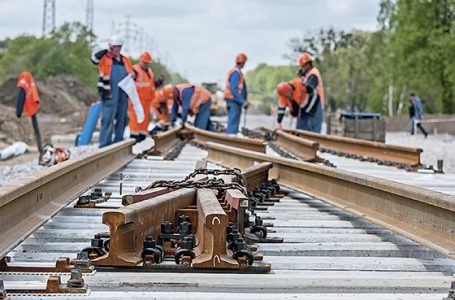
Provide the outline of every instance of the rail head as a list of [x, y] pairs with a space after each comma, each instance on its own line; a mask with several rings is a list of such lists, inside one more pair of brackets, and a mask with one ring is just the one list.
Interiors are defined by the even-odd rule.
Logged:
[[55, 214], [82, 193], [97, 183], [102, 179], [121, 168], [135, 158], [132, 152], [133, 138], [95, 151], [84, 156], [70, 160], [35, 173], [29, 177], [4, 187], [0, 188], [0, 257], [4, 257], [12, 249], [40, 226], [46, 222]]
[[159, 155], [163, 154], [171, 148], [178, 144], [179, 140], [177, 136], [179, 129], [175, 128], [173, 128], [158, 134], [152, 135], [152, 138], [154, 142], [154, 145], [152, 149], [153, 150], [148, 153], [151, 154]]
[[423, 151], [422, 149], [396, 145], [392, 145], [379, 142], [362, 140], [353, 138], [330, 135], [323, 135], [302, 130], [284, 130], [289, 134], [304, 138], [318, 142], [321, 149], [338, 151], [347, 154], [354, 154], [366, 156], [378, 159], [382, 159], [405, 164], [415, 167], [420, 166], [420, 156]]
[[271, 171], [272, 178], [276, 178], [279, 183], [318, 197], [343, 208], [361, 215], [380, 225], [404, 235], [448, 256], [455, 257], [455, 197], [450, 195], [373, 177], [355, 173], [288, 159], [276, 157], [245, 150], [241, 150], [219, 144], [209, 143], [208, 160], [230, 167], [234, 166], [242, 168], [253, 165], [255, 163], [267, 161], [273, 163], [274, 167]]
[[305, 138], [298, 137], [281, 130], [276, 131], [276, 144], [281, 147], [282, 147], [291, 152], [295, 155], [306, 161], [313, 161], [317, 160], [318, 156], [317, 157], [317, 152], [319, 148], [319, 143]]
[[205, 145], [208, 142], [214, 142], [228, 145], [242, 149], [246, 149], [262, 153], [266, 153], [266, 142], [256, 139], [234, 136], [223, 134], [211, 132], [206, 130], [202, 130], [198, 128], [188, 125], [187, 127], [190, 131], [194, 133], [194, 139], [195, 141]]

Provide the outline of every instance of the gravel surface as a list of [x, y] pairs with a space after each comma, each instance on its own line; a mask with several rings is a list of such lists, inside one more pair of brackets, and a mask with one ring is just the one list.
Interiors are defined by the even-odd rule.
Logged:
[[[0, 162], [0, 186], [5, 186], [10, 182], [18, 180], [23, 178], [29, 175], [38, 170], [47, 168], [38, 164], [38, 160], [36, 157], [35, 159], [13, 165], [5, 165]], [[70, 147], [71, 155], [70, 159], [78, 157], [84, 155], [93, 151], [97, 149], [97, 145], [89, 145], [91, 146], [74, 147]], [[35, 155], [38, 156], [38, 154]]]
[[413, 136], [405, 132], [396, 132], [392, 133], [388, 132], [386, 135], [386, 143], [417, 148], [421, 148], [423, 151], [421, 158], [423, 164], [432, 165], [436, 168], [438, 159], [443, 159], [444, 163], [444, 173], [455, 173], [455, 136], [446, 134], [429, 135], [426, 139], [420, 134]]

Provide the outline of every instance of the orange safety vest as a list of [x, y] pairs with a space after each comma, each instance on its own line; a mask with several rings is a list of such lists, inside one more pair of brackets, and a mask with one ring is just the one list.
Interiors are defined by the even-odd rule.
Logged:
[[[111, 85], [110, 78], [113, 60], [112, 56], [109, 54], [107, 54], [102, 57], [98, 66], [99, 72], [98, 88], [102, 96], [108, 98], [112, 97], [111, 89]], [[130, 74], [133, 70], [131, 62], [127, 56], [121, 55], [122, 61], [125, 67], [128, 74]]]
[[231, 75], [235, 72], [238, 72], [240, 75], [240, 79], [237, 88], [238, 92], [241, 94], [243, 90], [244, 80], [244, 76], [239, 67], [235, 66], [236, 67], [232, 67], [229, 71], [226, 79], [226, 83], [224, 93], [224, 98], [227, 99], [233, 99], [234, 97], [232, 93], [231, 94], [230, 79]]
[[17, 82], [16, 86], [22, 88], [26, 95], [23, 112], [26, 117], [31, 117], [35, 115], [38, 111], [40, 107], [40, 101], [38, 92], [34, 81], [31, 73], [27, 71], [23, 71], [20, 75]]
[[141, 66], [140, 64], [136, 64], [132, 67], [136, 73], [136, 80], [135, 78], [136, 89], [138, 93], [138, 95], [142, 102], [142, 99], [151, 101], [153, 99], [155, 91], [155, 86], [154, 75], [150, 68], [148, 70], [144, 70]]
[[190, 114], [197, 114], [199, 111], [200, 107], [208, 101], [211, 97], [211, 93], [206, 89], [202, 87], [196, 85], [194, 84], [186, 83], [184, 84], [179, 84], [176, 86], [179, 92], [180, 100], [181, 102], [183, 91], [184, 89], [194, 87], [194, 91], [191, 97], [190, 110]]
[[318, 84], [316, 88], [316, 90], [320, 98], [320, 100], [323, 107], [325, 98], [324, 93], [324, 88], [322, 78], [320, 74], [319, 70], [313, 67], [305, 76], [304, 81], [305, 83], [311, 75], [315, 75], [316, 76], [318, 80]]
[[143, 122], [139, 123], [135, 112], [133, 107], [130, 101], [128, 101], [128, 106], [129, 124], [130, 132], [134, 134], [146, 134], [150, 120], [150, 108], [154, 95], [154, 78], [153, 74], [149, 68], [146, 72], [138, 63], [132, 67], [136, 73], [136, 77], [135, 82], [136, 88], [144, 113], [144, 118]]
[[152, 101], [152, 107], [158, 116], [159, 119], [164, 122], [169, 122], [169, 111], [172, 107], [172, 103], [170, 109], [169, 106], [169, 102], [173, 103], [173, 99], [169, 101], [164, 97], [162, 89], [160, 89], [156, 91], [155, 96]]
[[[291, 98], [285, 97], [280, 96], [278, 100], [278, 109], [284, 112], [286, 105], [290, 109], [291, 115], [296, 116], [299, 114], [299, 108], [303, 106], [303, 104], [307, 101], [308, 95], [305, 88], [303, 87], [301, 78], [295, 78], [288, 82], [293, 86], [293, 90]], [[296, 103], [293, 106], [292, 102]]]

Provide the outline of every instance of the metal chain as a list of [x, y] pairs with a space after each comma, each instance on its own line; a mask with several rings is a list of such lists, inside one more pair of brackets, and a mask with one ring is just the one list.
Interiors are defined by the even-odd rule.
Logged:
[[210, 189], [215, 189], [218, 191], [219, 195], [223, 195], [227, 189], [236, 189], [242, 192], [246, 197], [246, 192], [244, 187], [240, 184], [236, 182], [230, 183], [225, 183], [223, 179], [219, 178], [212, 178], [205, 181], [197, 181], [187, 180], [177, 181], [159, 180], [154, 182], [145, 188], [139, 188], [141, 187], [136, 188], [136, 192], [149, 189], [161, 187], [175, 189], [190, 188], [201, 189], [205, 188]]
[[229, 169], [197, 169], [188, 175], [185, 179], [186, 180], [201, 174], [206, 175], [213, 175], [217, 176], [222, 175], [229, 175], [236, 176], [237, 181], [243, 186], [246, 186], [246, 179], [244, 175], [242, 174], [240, 169], [236, 168], [233, 168]]

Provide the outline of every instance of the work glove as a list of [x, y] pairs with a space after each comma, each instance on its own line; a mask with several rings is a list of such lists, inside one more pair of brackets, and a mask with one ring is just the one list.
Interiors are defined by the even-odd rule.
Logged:
[[155, 81], [155, 87], [157, 88], [161, 86], [163, 84], [164, 80], [165, 79], [163, 75], [160, 75]]

